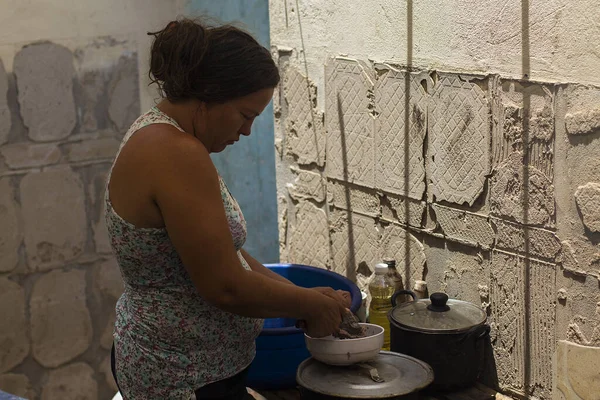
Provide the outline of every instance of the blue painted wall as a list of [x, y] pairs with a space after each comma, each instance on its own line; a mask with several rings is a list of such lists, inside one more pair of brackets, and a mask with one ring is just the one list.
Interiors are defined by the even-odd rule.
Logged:
[[[213, 161], [243, 210], [248, 226], [248, 236], [244, 248], [254, 257], [262, 263], [271, 263], [279, 261], [275, 163], [273, 107], [271, 103], [260, 116], [255, 120], [250, 137], [241, 139], [236, 145], [230, 147], [220, 154], [213, 155]], [[268, 0], [191, 0], [187, 3], [185, 12], [187, 16], [208, 16], [222, 22], [235, 22], [239, 26], [249, 31], [266, 48], [270, 47]]]

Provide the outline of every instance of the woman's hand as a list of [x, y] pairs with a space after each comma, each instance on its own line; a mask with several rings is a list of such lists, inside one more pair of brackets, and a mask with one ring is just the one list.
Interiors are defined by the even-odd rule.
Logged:
[[348, 309], [342, 305], [339, 301], [326, 295], [323, 295], [323, 304], [311, 314], [305, 321], [301, 321], [300, 326], [306, 333], [310, 337], [318, 338], [328, 336], [338, 332], [343, 314], [349, 311]]
[[351, 296], [349, 292], [341, 290], [335, 290], [329, 287], [315, 287], [311, 289], [316, 291], [329, 297], [336, 300], [346, 308], [351, 308]]

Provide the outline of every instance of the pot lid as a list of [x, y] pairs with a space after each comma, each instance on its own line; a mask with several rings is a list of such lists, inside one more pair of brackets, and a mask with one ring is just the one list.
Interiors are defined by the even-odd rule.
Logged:
[[486, 320], [487, 316], [483, 309], [471, 303], [453, 299], [448, 299], [447, 295], [443, 293], [433, 293], [430, 298], [401, 304], [394, 308], [389, 314], [390, 320], [403, 327], [413, 330], [435, 333], [449, 333], [466, 331], [473, 327], [483, 324]]
[[311, 358], [302, 362], [298, 368], [296, 378], [298, 384], [302, 387], [316, 393], [336, 397], [356, 399], [387, 398], [400, 396], [415, 392], [426, 387], [432, 382], [434, 377], [432, 368], [424, 362], [406, 355], [392, 352], [382, 351], [377, 358], [369, 362], [347, 366], [330, 366]]

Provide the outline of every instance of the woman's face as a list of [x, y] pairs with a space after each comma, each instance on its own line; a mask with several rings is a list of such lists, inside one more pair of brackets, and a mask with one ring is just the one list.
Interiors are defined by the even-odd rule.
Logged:
[[204, 109], [206, 117], [203, 118], [202, 131], [210, 144], [209, 152], [213, 152], [217, 153], [223, 151], [228, 145], [232, 145], [240, 139], [240, 136], [249, 136], [251, 133], [251, 127], [256, 117], [261, 114], [272, 99], [274, 90], [273, 88], [266, 88], [243, 97], [237, 98], [224, 103], [214, 104], [210, 104]]

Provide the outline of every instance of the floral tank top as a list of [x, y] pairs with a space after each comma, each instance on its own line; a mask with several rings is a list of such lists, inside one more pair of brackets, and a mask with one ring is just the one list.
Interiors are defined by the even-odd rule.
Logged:
[[[208, 303], [199, 295], [170, 240], [165, 228], [139, 228], [121, 218], [111, 206], [107, 184], [105, 199], [105, 217], [113, 251], [118, 262], [125, 288], [116, 306], [116, 320], [114, 334], [117, 379], [124, 396], [129, 400], [152, 399], [189, 399], [195, 390], [209, 383], [225, 379], [239, 373], [251, 363], [255, 355], [255, 340], [262, 328], [263, 320], [239, 316], [222, 310]], [[222, 197], [231, 234], [241, 262], [245, 269], [251, 269], [240, 252], [246, 237], [246, 223], [238, 204], [228, 190], [223, 180], [219, 177]], [[182, 130], [175, 121], [155, 107], [135, 121], [123, 139], [119, 152], [132, 135], [145, 126], [159, 123], [172, 125]], [[219, 268], [215, 265], [204, 268]]]

